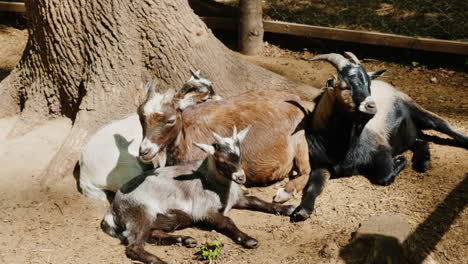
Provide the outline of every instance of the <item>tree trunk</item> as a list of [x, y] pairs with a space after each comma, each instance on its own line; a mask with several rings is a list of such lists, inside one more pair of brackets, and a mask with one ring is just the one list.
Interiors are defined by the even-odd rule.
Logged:
[[263, 45], [263, 37], [264, 33], [262, 17], [262, 0], [240, 0], [239, 3], [240, 16], [239, 19], [239, 38], [238, 36], [239, 50], [240, 52], [246, 55], [257, 55], [261, 52]]
[[236, 54], [227, 49], [211, 32], [189, 7], [187, 0], [152, 0], [138, 1], [108, 0], [93, 1], [73, 0], [27, 0], [26, 5], [29, 22], [29, 40], [21, 61], [8, 77], [0, 83], [0, 118], [11, 115], [20, 114], [20, 119], [10, 136], [23, 134], [49, 118], [67, 116], [74, 122], [68, 137], [44, 174], [48, 179], [68, 173], [78, 158], [81, 146], [96, 129], [111, 120], [119, 118], [135, 110], [143, 95], [142, 74], [149, 74], [159, 81], [159, 89], [178, 88], [190, 77], [189, 69], [201, 69], [203, 75], [212, 80], [216, 91], [223, 96], [235, 95], [243, 90], [273, 88], [314, 95], [317, 91], [307, 86], [287, 79], [244, 61]]

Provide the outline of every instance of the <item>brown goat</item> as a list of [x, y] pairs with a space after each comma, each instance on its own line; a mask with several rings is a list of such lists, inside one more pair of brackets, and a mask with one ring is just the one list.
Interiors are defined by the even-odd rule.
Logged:
[[[274, 200], [276, 202], [283, 202], [289, 199], [294, 193], [303, 189], [310, 171], [307, 143], [304, 132], [300, 127], [305, 114], [289, 101], [300, 102], [308, 108], [313, 108], [313, 104], [302, 101], [299, 96], [284, 92], [276, 91], [250, 91], [237, 96], [219, 101], [207, 102], [182, 111], [178, 107], [178, 99], [172, 96], [173, 92], [168, 92], [164, 94], [156, 93], [153, 89], [149, 91], [147, 100], [139, 107], [138, 112], [143, 129], [143, 140], [140, 147], [140, 160], [149, 161], [161, 150], [166, 148], [168, 154], [167, 161], [168, 165], [179, 164], [204, 158], [206, 154], [193, 146], [193, 142], [214, 142], [211, 130], [223, 136], [228, 135], [233, 126], [244, 128], [250, 123], [253, 127], [243, 144], [244, 154], [242, 165], [247, 177], [247, 185], [263, 186], [268, 185], [292, 175], [293, 167], [298, 171], [298, 177], [290, 181], [285, 188], [279, 190]], [[153, 101], [164, 102], [156, 106], [151, 105]], [[165, 98], [156, 100], [155, 98]]]

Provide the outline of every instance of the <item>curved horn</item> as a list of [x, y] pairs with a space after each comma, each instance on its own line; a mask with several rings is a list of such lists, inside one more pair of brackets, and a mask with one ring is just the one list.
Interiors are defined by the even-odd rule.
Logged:
[[236, 137], [237, 133], [237, 129], [235, 125], [234, 125], [233, 129], [233, 133], [232, 137]]
[[344, 52], [345, 56], [351, 59], [354, 63], [359, 65], [361, 64], [358, 58], [351, 52]]
[[337, 70], [340, 71], [347, 65], [351, 63], [345, 58], [345, 57], [340, 54], [334, 53], [329, 53], [331, 54], [326, 54], [318, 55], [308, 60], [310, 61], [325, 60], [329, 62], [333, 65], [334, 65]]
[[213, 137], [214, 137], [217, 142], [222, 144], [223, 142], [224, 144], [224, 140], [223, 137], [222, 137], [216, 133], [214, 132], [212, 132]]

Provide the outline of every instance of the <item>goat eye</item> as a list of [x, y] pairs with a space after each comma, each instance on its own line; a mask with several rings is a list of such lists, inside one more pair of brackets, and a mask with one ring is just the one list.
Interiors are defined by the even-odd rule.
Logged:
[[176, 120], [174, 119], [169, 119], [166, 123], [166, 125], [170, 126], [174, 125]]

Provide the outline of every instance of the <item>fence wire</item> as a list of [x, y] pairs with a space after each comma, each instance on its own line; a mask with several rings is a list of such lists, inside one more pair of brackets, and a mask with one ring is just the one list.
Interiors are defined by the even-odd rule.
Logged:
[[263, 12], [265, 17], [269, 19], [306, 24], [339, 28], [383, 32], [411, 36], [453, 40], [459, 40], [468, 41], [468, 0], [446, 0], [442, 1], [424, 0], [311, 0], [265, 0]]

